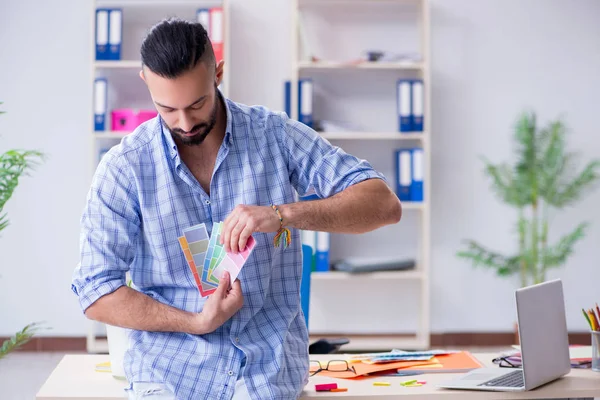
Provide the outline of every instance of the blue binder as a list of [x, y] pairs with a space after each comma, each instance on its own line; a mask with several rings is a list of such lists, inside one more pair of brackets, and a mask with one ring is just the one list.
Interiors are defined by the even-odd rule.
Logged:
[[106, 131], [107, 98], [107, 78], [96, 78], [94, 82], [94, 131]]
[[399, 130], [401, 132], [412, 132], [412, 110], [411, 91], [412, 85], [411, 80], [401, 79], [397, 81], [397, 107]]
[[330, 232], [322, 232], [320, 231], [316, 233], [317, 237], [316, 258], [316, 262], [315, 271], [320, 272], [326, 272], [330, 270], [330, 258], [329, 254], [330, 242]]
[[412, 173], [411, 177], [412, 179], [410, 193], [411, 191], [411, 201], [417, 202], [421, 202], [424, 200], [423, 187], [423, 170], [424, 166], [423, 153], [423, 148], [415, 148], [411, 150], [412, 168]]
[[400, 149], [395, 152], [396, 183], [396, 194], [401, 201], [411, 201], [412, 198], [411, 194], [412, 176], [412, 151], [409, 149]]
[[313, 124], [313, 109], [312, 105], [313, 101], [313, 83], [311, 79], [300, 79], [298, 82], [298, 111], [299, 121], [312, 128]]
[[287, 114], [289, 118], [292, 118], [291, 111], [291, 83], [289, 80], [284, 82], [284, 110], [286, 114]]
[[110, 9], [100, 8], [96, 10], [95, 37], [96, 60], [109, 60], [108, 38], [109, 40], [109, 15]]
[[309, 318], [310, 290], [312, 266], [312, 262], [313, 252], [311, 247], [303, 244], [302, 247], [302, 254], [303, 258], [302, 267], [302, 275], [300, 293], [301, 306], [305, 319], [306, 325], [308, 328]]
[[109, 17], [109, 60], [121, 60], [122, 27], [122, 9], [116, 8], [110, 10]]
[[411, 103], [412, 125], [412, 131], [417, 132], [422, 132], [424, 123], [424, 94], [423, 81], [419, 79], [411, 80]]

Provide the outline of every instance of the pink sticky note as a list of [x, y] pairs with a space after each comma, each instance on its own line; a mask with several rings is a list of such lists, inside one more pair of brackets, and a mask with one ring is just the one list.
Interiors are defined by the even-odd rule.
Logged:
[[332, 389], [337, 389], [337, 383], [329, 383], [325, 384], [316, 384], [315, 387], [316, 391], [328, 391]]

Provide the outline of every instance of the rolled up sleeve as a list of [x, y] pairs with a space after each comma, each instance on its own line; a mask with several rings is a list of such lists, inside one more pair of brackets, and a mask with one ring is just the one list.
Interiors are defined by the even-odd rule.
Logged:
[[141, 221], [136, 193], [135, 181], [123, 155], [116, 155], [109, 151], [102, 159], [94, 176], [81, 219], [80, 246], [80, 262], [73, 274], [71, 286], [73, 292], [77, 295], [83, 312], [102, 296], [109, 294], [125, 284], [125, 276], [135, 256], [135, 247], [139, 234]]
[[334, 146], [315, 131], [304, 124], [288, 118], [284, 113], [279, 121], [280, 126], [278, 138], [288, 155], [288, 166], [290, 173], [290, 180], [300, 196], [313, 193], [322, 198], [327, 198], [340, 192], [354, 184], [370, 179], [381, 179], [386, 181], [385, 176], [374, 169], [368, 161], [347, 153], [339, 147]]

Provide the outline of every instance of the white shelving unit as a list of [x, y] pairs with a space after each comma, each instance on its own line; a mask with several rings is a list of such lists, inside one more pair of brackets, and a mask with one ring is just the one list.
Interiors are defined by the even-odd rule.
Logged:
[[[329, 336], [350, 338], [350, 344], [343, 347], [346, 351], [364, 351], [396, 348], [407, 349], [427, 349], [430, 345], [430, 304], [429, 299], [431, 178], [430, 157], [431, 113], [430, 28], [428, 0], [293, 0], [291, 47], [291, 117], [297, 119], [298, 80], [304, 77], [313, 78], [313, 114], [315, 122], [319, 120], [319, 112], [326, 108], [334, 114], [342, 109], [334, 104], [343, 99], [340, 92], [350, 86], [357, 91], [374, 87], [383, 88], [381, 93], [372, 94], [363, 101], [379, 104], [387, 100], [386, 109], [377, 114], [384, 122], [371, 118], [379, 128], [366, 127], [370, 132], [321, 132], [323, 137], [353, 154], [363, 149], [384, 148], [377, 155], [367, 159], [377, 168], [379, 158], [394, 158], [394, 149], [405, 147], [422, 147], [424, 152], [424, 202], [403, 202], [403, 221], [412, 213], [419, 226], [417, 264], [415, 270], [355, 274], [333, 271], [312, 273], [311, 306], [317, 290], [336, 293], [318, 293], [319, 297], [330, 295], [334, 299], [346, 295], [352, 304], [351, 285], [376, 285], [380, 283], [417, 286], [418, 298], [404, 296], [398, 290], [390, 292], [385, 307], [391, 315], [408, 307], [417, 309], [416, 323], [412, 332], [391, 333], [383, 331], [357, 334], [338, 331], [332, 332], [310, 329], [311, 340]], [[410, 36], [400, 26], [407, 23], [413, 27], [417, 50], [422, 57], [417, 61], [348, 63], [349, 45], [358, 42], [363, 46], [377, 41], [377, 35], [383, 37], [395, 34], [393, 41], [405, 43]], [[388, 81], [394, 82], [401, 77], [422, 78], [424, 86], [424, 132], [399, 133], [397, 123], [395, 84], [390, 91]], [[351, 83], [330, 89], [334, 99], [316, 99], [320, 84], [330, 85], [339, 78]], [[326, 29], [336, 30], [338, 23], [350, 33], [336, 40]], [[322, 49], [327, 41], [333, 42], [330, 53], [315, 54], [314, 46]], [[361, 316], [354, 311], [352, 317], [357, 325], [362, 324]], [[385, 28], [397, 24], [399, 31], [390, 32]], [[398, 255], [392, 245], [386, 256]], [[377, 27], [379, 14], [384, 21], [383, 26]], [[338, 315], [329, 315], [323, 319], [335, 319]], [[395, 229], [405, 229], [402, 221]], [[390, 234], [388, 229], [385, 233], [373, 232], [373, 234]], [[343, 19], [347, 16], [353, 21], [347, 22]], [[314, 32], [314, 42], [308, 38]], [[330, 253], [336, 252], [332, 245]], [[396, 179], [394, 174], [389, 181]]]
[[[93, 80], [98, 77], [106, 77], [108, 81], [108, 93], [106, 127], [109, 130], [111, 126], [110, 111], [117, 108], [137, 108], [154, 109], [150, 96], [144, 84], [138, 75], [141, 68], [139, 49], [146, 31], [154, 24], [167, 17], [177, 17], [197, 21], [196, 11], [200, 8], [223, 7], [223, 34], [225, 67], [222, 90], [225, 96], [229, 98], [230, 80], [229, 66], [230, 54], [230, 13], [229, 0], [95, 0], [91, 18], [91, 34], [90, 53], [92, 69], [90, 85], [93, 85]], [[97, 8], [121, 8], [123, 21], [121, 59], [113, 61], [96, 60], [94, 42], [96, 26], [95, 12]], [[93, 173], [97, 167], [100, 151], [118, 144], [120, 140], [130, 132], [114, 131], [95, 132], [93, 122], [93, 110], [94, 106], [92, 97], [90, 118], [91, 150], [90, 160]], [[87, 351], [91, 353], [107, 353], [108, 347], [102, 325], [90, 320], [87, 337]]]

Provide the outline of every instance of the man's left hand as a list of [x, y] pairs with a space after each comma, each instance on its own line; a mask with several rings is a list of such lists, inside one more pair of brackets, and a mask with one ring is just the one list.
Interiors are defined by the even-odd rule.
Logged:
[[279, 230], [280, 226], [280, 222], [276, 212], [269, 206], [237, 205], [234, 209], [224, 221], [221, 230], [221, 243], [224, 247], [226, 251], [231, 251], [235, 253], [245, 249], [248, 238], [255, 232], [275, 232]]

